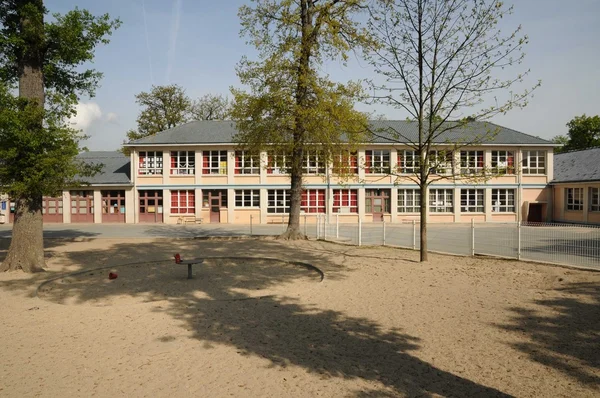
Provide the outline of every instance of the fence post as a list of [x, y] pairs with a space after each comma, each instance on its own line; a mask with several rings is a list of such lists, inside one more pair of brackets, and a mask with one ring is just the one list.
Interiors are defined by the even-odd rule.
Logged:
[[518, 242], [517, 251], [517, 259], [520, 260], [521, 260], [521, 223], [519, 220], [517, 223], [517, 238]]
[[306, 237], [307, 233], [307, 216], [308, 215], [304, 214], [304, 234]]
[[383, 246], [387, 245], [386, 244], [386, 223], [384, 218], [383, 220]]
[[285, 226], [284, 217], [284, 213], [282, 213], [282, 231], [285, 231]]
[[362, 244], [362, 222], [359, 216], [358, 223], [358, 246], [361, 246]]
[[253, 215], [250, 215], [250, 234], [252, 237], [253, 233]]
[[336, 239], [339, 239], [339, 213], [336, 213]]
[[473, 217], [471, 220], [471, 256], [475, 256], [475, 223]]
[[319, 237], [319, 215], [317, 212], [316, 219], [316, 223], [315, 221], [316, 229], [316, 238], [318, 241]]
[[412, 221], [413, 227], [413, 244], [412, 246], [413, 250], [416, 250], [416, 220], [413, 219]]

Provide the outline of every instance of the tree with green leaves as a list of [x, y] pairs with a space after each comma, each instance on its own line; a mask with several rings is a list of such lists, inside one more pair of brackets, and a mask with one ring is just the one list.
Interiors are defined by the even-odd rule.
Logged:
[[127, 138], [131, 141], [153, 135], [157, 133], [183, 124], [191, 120], [192, 103], [191, 99], [187, 96], [184, 89], [178, 85], [168, 85], [166, 86], [152, 86], [150, 92], [142, 92], [136, 95], [136, 102], [143, 108], [137, 119], [138, 129], [127, 131]]
[[108, 43], [108, 36], [121, 24], [107, 15], [96, 17], [85, 10], [76, 9], [63, 15], [55, 14], [52, 22], [45, 22], [44, 17], [47, 12], [42, 0], [0, 0], [0, 143], [0, 187], [16, 201], [15, 217], [11, 241], [6, 258], [0, 267], [2, 271], [20, 269], [31, 273], [44, 268], [42, 202], [42, 195], [54, 195], [75, 181], [76, 174], [83, 176], [90, 174], [95, 167], [77, 162], [75, 157], [80, 150], [79, 142], [82, 137], [67, 122], [73, 114], [80, 95], [93, 95], [101, 74], [93, 69], [83, 70], [80, 66], [93, 59], [96, 45]]
[[564, 144], [562, 148], [557, 148], [556, 152], [561, 152], [587, 149], [600, 146], [600, 116], [598, 115], [589, 117], [584, 114], [580, 116], [575, 117], [567, 123], [568, 131], [567, 136], [561, 135], [554, 138], [553, 141], [560, 144]]
[[354, 102], [363, 96], [361, 86], [356, 83], [334, 83], [326, 76], [319, 74], [320, 67], [328, 60], [340, 58], [346, 60], [349, 52], [368, 42], [368, 35], [356, 21], [356, 17], [363, 9], [365, 2], [361, 0], [256, 0], [253, 7], [243, 5], [239, 11], [243, 33], [258, 50], [260, 59], [254, 62], [244, 57], [236, 70], [241, 82], [249, 90], [231, 89], [234, 99], [231, 114], [239, 132], [235, 138], [238, 143], [251, 153], [275, 150], [286, 158], [286, 168], [291, 180], [291, 193], [288, 228], [280, 239], [299, 239], [304, 237], [299, 228], [303, 179], [303, 164], [309, 155], [326, 165], [342, 152], [349, 150], [353, 144], [364, 140], [367, 124], [366, 115], [354, 110]]
[[416, 155], [414, 178], [420, 189], [420, 259], [427, 262], [427, 229], [428, 187], [437, 177], [438, 164], [447, 162], [446, 155], [439, 156], [449, 145], [456, 149], [491, 139], [496, 132], [493, 128], [482, 134], [461, 134], [461, 130], [468, 129], [471, 123], [488, 119], [498, 114], [503, 114], [515, 107], [525, 106], [532, 90], [516, 93], [510, 90], [512, 85], [522, 81], [529, 71], [503, 79], [499, 78], [501, 69], [504, 76], [524, 59], [523, 49], [528, 40], [519, 27], [505, 35], [497, 26], [500, 19], [513, 11], [497, 0], [379, 0], [373, 3], [368, 26], [379, 45], [371, 49], [370, 62], [379, 76], [373, 83], [376, 101], [403, 110], [416, 125], [419, 138], [404, 137], [400, 131], [386, 131], [386, 136], [395, 137], [399, 143], [410, 146]]
[[225, 120], [229, 118], [230, 106], [229, 100], [222, 95], [207, 94], [202, 97], [194, 101], [191, 108], [191, 116], [192, 120]]

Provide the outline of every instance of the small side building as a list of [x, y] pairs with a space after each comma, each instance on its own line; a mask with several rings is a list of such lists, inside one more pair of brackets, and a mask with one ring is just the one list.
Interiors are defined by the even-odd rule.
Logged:
[[600, 225], [600, 147], [584, 150], [556, 154], [554, 158], [554, 178], [551, 182], [553, 198], [553, 220], [559, 222], [580, 223]]

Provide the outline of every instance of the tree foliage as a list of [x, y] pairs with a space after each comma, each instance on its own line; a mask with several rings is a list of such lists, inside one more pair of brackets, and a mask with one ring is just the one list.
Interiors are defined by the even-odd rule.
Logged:
[[584, 114], [581, 116], [576, 116], [565, 125], [568, 127], [568, 132], [567, 136], [557, 136], [552, 140], [557, 143], [564, 144], [562, 148], [557, 149], [557, 152], [562, 152], [576, 150], [582, 150], [600, 146], [600, 116], [587, 116]]
[[440, 161], [433, 155], [438, 146], [443, 148], [465, 146], [493, 138], [496, 130], [492, 129], [482, 134], [448, 134], [454, 131], [468, 129], [472, 122], [485, 120], [514, 108], [525, 106], [532, 90], [516, 93], [509, 89], [514, 84], [522, 81], [529, 71], [505, 78], [498, 78], [524, 59], [523, 49], [528, 40], [519, 27], [507, 34], [503, 33], [498, 26], [499, 19], [513, 11], [498, 0], [381, 0], [374, 3], [368, 25], [379, 45], [373, 48], [369, 61], [380, 77], [372, 83], [376, 101], [401, 109], [417, 124], [418, 141], [405, 136], [399, 131], [385, 131], [386, 135], [393, 137], [412, 148], [418, 156], [418, 171], [415, 176], [421, 190], [421, 261], [427, 260], [427, 187], [436, 178], [432, 164]]
[[193, 102], [190, 113], [193, 120], [225, 120], [229, 118], [230, 108], [230, 104], [228, 99], [221, 95], [206, 94]]
[[75, 182], [75, 177], [88, 175], [98, 168], [75, 161], [75, 157], [80, 150], [79, 142], [83, 137], [68, 124], [68, 119], [76, 113], [75, 106], [82, 94], [92, 96], [102, 74], [92, 69], [87, 69], [83, 66], [93, 59], [96, 45], [108, 43], [108, 36], [120, 25], [120, 21], [110, 19], [108, 15], [94, 17], [88, 11], [76, 9], [65, 14], [53, 14], [53, 21], [44, 23], [44, 16], [48, 11], [41, 0], [0, 0], [0, 143], [0, 185], [16, 202], [15, 220], [10, 247], [0, 270], [22, 269], [31, 273], [44, 266], [41, 205], [43, 195], [53, 195]]
[[288, 169], [291, 181], [291, 204], [288, 228], [282, 237], [295, 239], [301, 237], [299, 230], [300, 201], [302, 192], [302, 162], [309, 153], [318, 156], [320, 162], [329, 163], [336, 154], [349, 149], [351, 144], [362, 140], [366, 130], [366, 115], [354, 110], [354, 104], [363, 94], [359, 83], [338, 84], [318, 72], [326, 60], [340, 58], [345, 61], [350, 51], [368, 42], [368, 36], [356, 21], [356, 17], [363, 9], [365, 2], [361, 0], [327, 0], [323, 1], [305, 0], [256, 0], [253, 7], [243, 5], [238, 12], [242, 22], [242, 32], [259, 51], [259, 61], [253, 61], [244, 57], [238, 65], [237, 72], [241, 82], [249, 90], [231, 89], [234, 99], [231, 114], [239, 132], [235, 140], [252, 153], [274, 148], [289, 158]]

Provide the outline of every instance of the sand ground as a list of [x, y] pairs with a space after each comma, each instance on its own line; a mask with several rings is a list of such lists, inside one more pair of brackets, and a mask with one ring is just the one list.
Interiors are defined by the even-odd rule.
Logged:
[[[149, 239], [94, 239], [79, 241], [47, 240], [47, 272], [31, 276], [19, 273], [0, 273], [0, 397], [126, 396], [179, 397], [189, 396], [324, 397], [461, 396], [585, 397], [600, 396], [600, 273], [504, 260], [433, 255], [426, 265], [417, 262], [417, 253], [398, 249], [351, 247], [313, 241], [288, 243], [271, 240], [214, 241]], [[205, 265], [194, 267], [194, 279], [186, 280], [186, 268], [171, 262], [176, 251], [185, 258], [207, 257]], [[289, 261], [312, 264], [323, 272], [324, 278], [315, 270]], [[7, 241], [0, 241], [0, 259], [5, 255]], [[110, 271], [118, 273], [116, 280], [107, 279]]]

